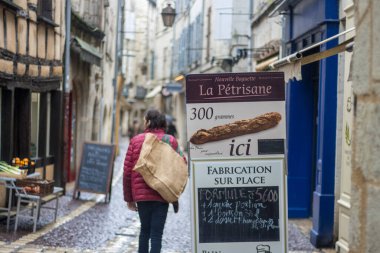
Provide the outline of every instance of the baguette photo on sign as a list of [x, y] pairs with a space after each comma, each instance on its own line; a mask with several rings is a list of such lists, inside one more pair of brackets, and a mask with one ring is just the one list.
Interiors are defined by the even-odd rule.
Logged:
[[196, 145], [203, 144], [210, 142], [218, 141], [239, 136], [249, 134], [255, 133], [275, 127], [281, 120], [281, 114], [277, 112], [269, 112], [250, 119], [241, 120], [207, 129], [201, 129], [195, 132], [190, 138], [190, 142]]

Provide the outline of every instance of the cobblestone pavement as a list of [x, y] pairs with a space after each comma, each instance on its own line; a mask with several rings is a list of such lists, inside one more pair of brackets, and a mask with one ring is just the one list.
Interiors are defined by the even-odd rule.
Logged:
[[[137, 252], [139, 227], [139, 221], [137, 213], [128, 210], [123, 200], [122, 187], [122, 165], [128, 144], [127, 139], [120, 139], [120, 154], [115, 161], [112, 195], [110, 204], [105, 204], [102, 195], [86, 194], [82, 193], [80, 200], [72, 199], [72, 192], [68, 191], [67, 195], [60, 198], [60, 206], [56, 223], [52, 222], [53, 216], [51, 211], [42, 210], [36, 233], [32, 233], [32, 222], [26, 219], [21, 219], [17, 234], [5, 232], [5, 221], [0, 221], [0, 252], [99, 252], [128, 253]], [[163, 238], [163, 253], [184, 253], [191, 252], [190, 190], [188, 186], [180, 199], [180, 212], [175, 214], [171, 205], [170, 207]], [[310, 221], [306, 220], [300, 221], [290, 219], [288, 228], [289, 242], [289, 252], [295, 253], [328, 252], [334, 252], [329, 250], [317, 250], [310, 244], [308, 234], [310, 230]]]

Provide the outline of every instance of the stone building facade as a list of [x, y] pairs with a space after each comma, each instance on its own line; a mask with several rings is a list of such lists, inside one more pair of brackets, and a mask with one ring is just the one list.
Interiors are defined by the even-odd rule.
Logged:
[[[156, 107], [168, 115], [168, 118], [173, 119], [177, 129], [179, 142], [185, 149], [186, 145], [185, 88], [185, 75], [195, 73], [245, 72], [249, 70], [249, 56], [243, 52], [249, 52], [250, 42], [250, 34], [249, 23], [250, 15], [246, 13], [252, 8], [250, 1], [230, 0], [226, 1], [208, 0], [186, 0], [170, 1], [158, 0], [155, 20], [156, 28], [154, 55], [154, 75], [149, 77], [149, 83], [151, 83], [146, 101], [150, 105]], [[160, 14], [169, 2], [177, 14], [172, 27], [164, 27], [162, 18]]]
[[62, 140], [60, 134], [62, 115], [62, 60], [64, 51], [65, 25], [65, 1], [55, 0], [15, 0], [13, 1], [0, 1], [0, 109], [1, 115], [0, 160], [11, 161], [12, 157], [30, 158], [36, 161], [37, 169], [45, 179], [54, 179], [58, 185], [62, 184], [61, 150]]
[[114, 96], [113, 81], [114, 77], [115, 57], [117, 1], [108, 1], [88, 0], [84, 1], [72, 0], [71, 18], [70, 51], [70, 68], [68, 89], [65, 93], [66, 116], [65, 147], [65, 155], [66, 161], [70, 161], [65, 166], [67, 181], [71, 181], [75, 179], [76, 173], [80, 163], [80, 156], [82, 152], [83, 143], [87, 141], [92, 141], [108, 143], [111, 141], [112, 127], [112, 119]]
[[352, 86], [353, 90], [355, 107], [354, 106], [352, 151], [351, 202], [350, 245], [350, 252], [354, 253], [373, 252], [380, 252], [380, 242], [379, 238], [380, 230], [380, 176], [379, 157], [378, 155], [380, 142], [377, 124], [380, 120], [379, 106], [380, 68], [380, 56], [377, 44], [380, 37], [380, 2], [375, 0], [367, 1], [354, 1], [355, 7], [355, 21], [356, 33], [353, 60]]

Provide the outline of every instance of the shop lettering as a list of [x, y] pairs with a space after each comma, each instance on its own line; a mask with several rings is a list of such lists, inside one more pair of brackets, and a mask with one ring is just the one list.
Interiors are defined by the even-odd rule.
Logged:
[[272, 166], [224, 166], [226, 167], [221, 166], [217, 167], [211, 166], [207, 166], [207, 174], [210, 175], [217, 175], [238, 174], [253, 174], [272, 173]]
[[211, 87], [204, 89], [203, 85], [199, 85], [200, 89], [200, 95], [203, 96], [207, 95], [208, 96], [213, 96], [213, 88]]
[[235, 139], [232, 139], [230, 146], [230, 156], [240, 156], [247, 155], [245, 156], [251, 155], [250, 150], [251, 144], [250, 146], [251, 139], [248, 139], [247, 143], [243, 144], [239, 144], [235, 146]]
[[247, 95], [262, 96], [266, 96], [271, 94], [272, 92], [272, 86], [268, 85], [259, 85], [251, 86], [243, 84], [238, 85], [234, 84], [228, 84], [219, 84], [216, 86], [216, 90], [214, 93], [214, 87], [204, 87], [204, 85], [199, 85], [199, 92], [200, 96], [212, 96], [216, 93], [217, 96], [242, 96]]
[[255, 86], [247, 86], [244, 84], [237, 86], [233, 84], [219, 84], [218, 87], [218, 95], [221, 96], [228, 95], [226, 96], [235, 95], [267, 95], [271, 94], [272, 90], [272, 86], [261, 85]]
[[265, 177], [263, 176], [257, 176], [253, 177], [238, 177], [234, 178], [230, 177], [218, 177], [214, 178], [214, 185], [230, 185], [237, 184], [242, 185], [261, 184], [265, 184]]
[[249, 184], [265, 184], [265, 177], [237, 177], [236, 179], [236, 183], [239, 184], [244, 184], [242, 185]]

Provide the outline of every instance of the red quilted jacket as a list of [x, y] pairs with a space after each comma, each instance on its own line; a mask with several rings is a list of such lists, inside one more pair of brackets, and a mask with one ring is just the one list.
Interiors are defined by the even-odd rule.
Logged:
[[[157, 138], [161, 140], [165, 133], [164, 129], [153, 129], [155, 130], [148, 129], [143, 133], [136, 136], [131, 139], [126, 156], [124, 162], [123, 188], [124, 190], [124, 199], [126, 202], [151, 201], [157, 201], [166, 202], [160, 195], [159, 193], [148, 186], [145, 182], [142, 176], [138, 172], [132, 171], [139, 157], [146, 133], [151, 133], [155, 134]], [[170, 143], [173, 149], [177, 151], [178, 144], [174, 136], [169, 135], [170, 137]]]

